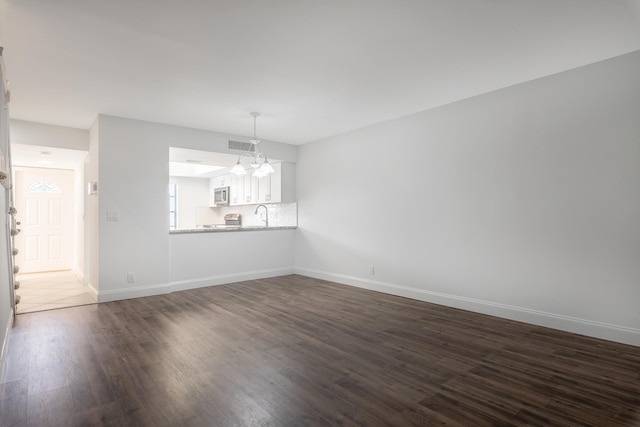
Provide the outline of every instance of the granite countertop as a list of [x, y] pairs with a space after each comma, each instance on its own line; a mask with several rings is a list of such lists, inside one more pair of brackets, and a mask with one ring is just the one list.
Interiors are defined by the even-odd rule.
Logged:
[[270, 227], [262, 226], [231, 226], [219, 225], [214, 227], [205, 227], [192, 229], [172, 230], [169, 231], [169, 234], [203, 233], [232, 232], [261, 231], [281, 230], [285, 230], [296, 229], [298, 226], [268, 226]]

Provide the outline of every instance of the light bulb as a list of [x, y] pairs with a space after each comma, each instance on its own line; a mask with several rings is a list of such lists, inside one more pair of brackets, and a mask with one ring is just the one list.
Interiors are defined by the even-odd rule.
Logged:
[[233, 167], [230, 172], [235, 174], [238, 175], [242, 175], [246, 174], [246, 170], [245, 169], [240, 163], [240, 158], [238, 158], [237, 162]]
[[270, 174], [274, 172], [274, 168], [267, 162], [269, 161], [264, 161], [266, 162], [261, 165], [260, 169], [265, 175], [268, 174]]

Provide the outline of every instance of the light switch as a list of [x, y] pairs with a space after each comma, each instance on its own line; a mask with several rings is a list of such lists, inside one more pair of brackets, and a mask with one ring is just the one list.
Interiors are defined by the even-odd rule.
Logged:
[[107, 221], [117, 221], [119, 220], [118, 213], [117, 211], [108, 211], [107, 214]]

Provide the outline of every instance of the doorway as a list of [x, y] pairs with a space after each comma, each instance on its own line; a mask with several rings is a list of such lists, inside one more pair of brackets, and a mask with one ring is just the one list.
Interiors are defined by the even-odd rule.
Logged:
[[[15, 236], [15, 247], [19, 250], [15, 257], [15, 264], [21, 268], [16, 278], [19, 283], [17, 291], [21, 298], [16, 308], [17, 314], [87, 304], [96, 302], [96, 293], [83, 282], [84, 265], [83, 260], [84, 248], [83, 215], [84, 159], [87, 153], [71, 150], [37, 148], [36, 163], [44, 163], [41, 158], [46, 151], [48, 163], [45, 168], [29, 164], [27, 146], [19, 146], [17, 160], [14, 164], [14, 205], [18, 212], [16, 216], [21, 232]], [[65, 162], [50, 161], [64, 157]]]
[[15, 168], [15, 204], [18, 214], [16, 215], [21, 231], [15, 238], [17, 246], [20, 250], [16, 257], [16, 262], [20, 267], [20, 273], [36, 273], [50, 271], [72, 270], [73, 248], [73, 214], [74, 196], [73, 191], [74, 171], [61, 169], [29, 168]]

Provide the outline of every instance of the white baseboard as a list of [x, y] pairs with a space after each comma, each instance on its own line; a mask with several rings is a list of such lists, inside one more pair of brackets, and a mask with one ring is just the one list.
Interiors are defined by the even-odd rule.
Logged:
[[93, 292], [96, 292], [98, 303], [165, 294], [178, 291], [238, 282], [240, 281], [261, 279], [291, 274], [294, 274], [294, 267], [287, 267], [277, 269], [259, 270], [247, 272], [215, 276], [194, 279], [175, 281], [168, 284], [128, 288], [124, 289], [101, 291], [96, 291], [90, 284], [89, 287]]
[[85, 285], [89, 291], [97, 301], [98, 299], [98, 292], [92, 284], [87, 282]]
[[503, 304], [430, 291], [377, 281], [300, 267], [295, 267], [295, 273], [302, 275], [399, 296], [499, 317], [574, 333], [636, 346], [640, 346], [640, 330], [627, 327], [599, 322]]
[[157, 285], [134, 287], [124, 289], [97, 291], [97, 302], [101, 303], [122, 300], [157, 295], [166, 294], [171, 292], [169, 284], [164, 284], [160, 285]]
[[176, 281], [170, 283], [171, 292], [198, 288], [218, 285], [250, 280], [254, 280], [280, 276], [294, 274], [294, 267], [287, 267], [285, 268], [263, 270], [259, 270], [248, 272], [229, 274], [195, 279]]
[[76, 268], [73, 268], [72, 271], [76, 277], [79, 281], [79, 282], [84, 284], [84, 276], [83, 272]]
[[2, 338], [2, 342], [0, 346], [0, 384], [4, 383], [3, 382], [5, 370], [5, 364], [7, 356], [8, 349], [9, 343], [10, 332], [13, 325], [14, 315], [13, 309], [9, 309], [9, 317], [7, 320], [7, 326], [3, 332]]

